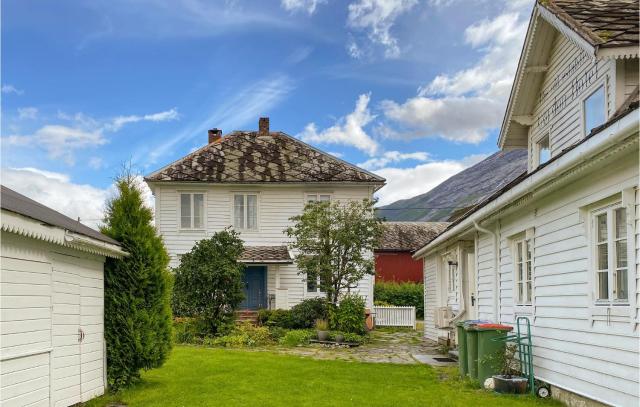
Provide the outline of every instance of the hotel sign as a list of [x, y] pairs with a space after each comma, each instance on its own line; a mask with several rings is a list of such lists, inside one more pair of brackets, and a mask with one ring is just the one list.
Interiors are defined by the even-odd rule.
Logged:
[[[540, 113], [536, 119], [536, 127], [540, 128], [545, 126], [571, 103], [579, 97], [590, 85], [594, 83], [598, 76], [598, 63], [584, 51], [574, 58], [566, 69], [556, 75], [550, 85], [543, 89], [540, 95], [540, 104], [546, 100], [559, 89], [566, 89], [563, 93], [553, 96], [553, 101], [544, 111]], [[587, 69], [580, 75], [574, 76], [585, 64], [591, 62], [592, 66]], [[570, 82], [569, 87], [565, 86], [568, 81]]]

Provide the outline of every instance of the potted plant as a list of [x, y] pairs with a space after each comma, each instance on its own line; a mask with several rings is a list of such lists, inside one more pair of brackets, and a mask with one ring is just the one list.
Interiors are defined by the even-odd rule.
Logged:
[[504, 349], [492, 356], [492, 361], [500, 373], [492, 376], [494, 383], [494, 390], [499, 393], [508, 394], [524, 394], [527, 390], [528, 379], [520, 375], [518, 358], [516, 357], [517, 351], [516, 345], [512, 344], [507, 344]]
[[337, 332], [335, 336], [335, 342], [339, 344], [343, 343], [344, 341], [344, 334], [340, 332]]
[[322, 319], [318, 319], [317, 321], [316, 319], [315, 325], [317, 332], [318, 340], [321, 341], [327, 341], [329, 337], [328, 323], [327, 321]]

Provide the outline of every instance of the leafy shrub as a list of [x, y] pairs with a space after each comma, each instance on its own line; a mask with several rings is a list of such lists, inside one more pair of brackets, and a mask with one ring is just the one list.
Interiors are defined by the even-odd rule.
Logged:
[[314, 327], [315, 321], [319, 319], [327, 319], [328, 315], [328, 306], [326, 298], [311, 298], [305, 300], [294, 306], [291, 310], [292, 328], [301, 329], [310, 328]]
[[420, 283], [415, 283], [407, 282], [403, 283], [391, 282], [377, 282], [374, 287], [374, 297], [376, 302], [381, 301], [393, 306], [415, 306], [417, 318], [421, 319], [424, 318], [424, 285]]
[[260, 325], [264, 325], [270, 327], [278, 327], [286, 329], [294, 328], [294, 325], [291, 311], [278, 309], [276, 310], [268, 310], [264, 309], [258, 311], [258, 321]]
[[279, 344], [286, 346], [294, 347], [299, 345], [308, 344], [310, 340], [314, 337], [315, 333], [310, 330], [306, 330], [295, 330], [287, 331], [285, 335], [279, 340]]
[[208, 335], [219, 335], [227, 332], [233, 327], [234, 312], [244, 297], [243, 291], [242, 274], [244, 267], [238, 260], [243, 250], [243, 243], [236, 231], [226, 229], [216, 233], [210, 238], [199, 241], [190, 252], [183, 255], [180, 264], [175, 270], [175, 280], [173, 300], [174, 314], [181, 316], [198, 318], [205, 327]]
[[365, 299], [356, 294], [346, 294], [340, 301], [339, 305], [335, 311], [334, 324], [333, 328], [346, 333], [351, 333], [362, 334], [366, 332], [365, 319]]
[[139, 370], [159, 367], [164, 363], [172, 347], [172, 321], [170, 301], [172, 278], [168, 270], [169, 257], [162, 241], [153, 225], [153, 211], [144, 205], [141, 187], [133, 174], [127, 171], [116, 180], [117, 195], [107, 203], [102, 233], [118, 241], [129, 255], [119, 259], [107, 258], [104, 268], [104, 319], [107, 356], [107, 374], [109, 387], [115, 390], [127, 387], [139, 378]]
[[267, 327], [257, 327], [248, 322], [247, 322], [240, 325], [228, 335], [204, 339], [203, 343], [208, 346], [239, 347], [248, 347], [269, 345], [273, 343], [271, 333]]
[[393, 304], [391, 304], [385, 301], [379, 300], [375, 300], [374, 303], [374, 305], [379, 306], [393, 306]]
[[343, 333], [344, 338], [344, 342], [350, 343], [354, 343], [363, 344], [367, 342], [368, 338], [366, 335], [362, 335], [354, 333]]

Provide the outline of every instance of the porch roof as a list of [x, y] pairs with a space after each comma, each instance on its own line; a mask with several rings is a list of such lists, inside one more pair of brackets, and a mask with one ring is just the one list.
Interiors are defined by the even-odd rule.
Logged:
[[244, 251], [240, 259], [241, 263], [256, 264], [270, 263], [277, 264], [290, 264], [294, 262], [288, 250], [287, 246], [283, 245], [281, 246], [245, 246]]

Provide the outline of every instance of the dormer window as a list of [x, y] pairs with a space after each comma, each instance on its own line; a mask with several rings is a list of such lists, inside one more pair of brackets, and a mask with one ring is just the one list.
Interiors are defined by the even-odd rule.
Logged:
[[600, 86], [597, 90], [592, 93], [584, 100], [583, 105], [584, 123], [585, 135], [590, 134], [591, 130], [605, 123], [606, 119], [606, 110], [604, 86]]
[[543, 164], [547, 162], [551, 157], [549, 137], [548, 133], [542, 137], [535, 141], [533, 148], [533, 167], [534, 169]]

